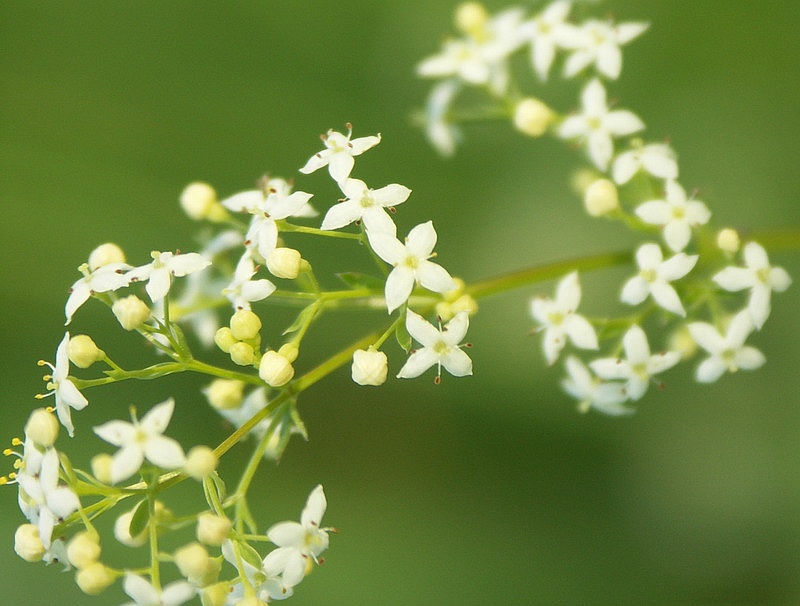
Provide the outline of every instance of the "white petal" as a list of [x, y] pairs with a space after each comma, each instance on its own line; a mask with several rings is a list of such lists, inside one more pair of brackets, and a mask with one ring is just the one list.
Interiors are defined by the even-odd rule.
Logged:
[[769, 267], [769, 260], [765, 249], [761, 245], [756, 242], [750, 242], [744, 247], [743, 254], [745, 262], [748, 268], [756, 270]]
[[374, 201], [382, 206], [395, 206], [401, 204], [407, 200], [411, 193], [411, 189], [399, 184], [391, 184], [372, 191], [372, 197]]
[[783, 292], [792, 284], [792, 280], [787, 271], [780, 267], [772, 267], [769, 273], [769, 284], [771, 288], [777, 292]]
[[649, 361], [650, 356], [650, 349], [645, 332], [637, 325], [633, 325], [626, 333], [623, 338], [623, 344], [627, 359], [631, 365], [633, 365]]
[[457, 285], [447, 271], [439, 265], [428, 261], [420, 261], [416, 271], [416, 278], [423, 287], [434, 292], [444, 293], [456, 289]]
[[262, 300], [270, 295], [276, 290], [276, 286], [270, 281], [266, 279], [260, 279], [258, 280], [245, 282], [241, 287], [241, 297], [248, 302], [253, 302]]
[[629, 42], [640, 35], [649, 28], [649, 23], [643, 22], [625, 22], [617, 25], [615, 29], [617, 34], [616, 37], [619, 44], [625, 44]]
[[552, 327], [545, 331], [543, 342], [543, 348], [546, 360], [548, 365], [552, 365], [557, 359], [560, 353], [563, 349], [566, 343], [564, 333], [560, 328]]
[[604, 379], [621, 379], [628, 378], [630, 371], [630, 367], [625, 361], [618, 358], [602, 358], [592, 361], [590, 364], [591, 369], [600, 377]]
[[346, 151], [331, 154], [328, 165], [329, 173], [335, 181], [339, 182], [349, 177], [355, 162], [352, 155], [347, 151]]
[[385, 296], [389, 314], [406, 302], [414, 287], [415, 281], [414, 271], [405, 266], [396, 266], [390, 273], [387, 278], [385, 289]]
[[382, 259], [390, 264], [395, 265], [401, 261], [406, 256], [406, 247], [390, 233], [375, 232], [377, 233], [368, 233], [368, 237], [370, 245], [374, 252]]
[[698, 367], [696, 371], [696, 381], [703, 383], [710, 383], [715, 381], [728, 369], [720, 356], [711, 356], [703, 361]]
[[446, 324], [443, 335], [444, 341], [451, 345], [459, 345], [465, 336], [469, 326], [469, 314], [465, 311], [463, 311], [458, 313]]
[[[443, 338], [439, 330], [421, 316], [409, 309], [406, 318], [406, 327], [410, 335], [421, 344], [425, 346], [432, 346]], [[456, 330], [460, 327], [457, 323]]]
[[758, 283], [752, 288], [748, 305], [748, 309], [750, 312], [753, 323], [757, 329], [761, 329], [769, 316], [771, 309], [770, 298], [771, 300], [771, 290], [766, 284]]
[[640, 204], [635, 210], [635, 214], [641, 219], [647, 223], [655, 225], [664, 225], [671, 219], [671, 205], [664, 201], [660, 200], [651, 200]]
[[678, 176], [678, 165], [673, 155], [674, 153], [668, 146], [654, 144], [649, 146], [647, 151], [641, 157], [642, 165], [651, 175], [668, 180], [675, 180]]
[[113, 484], [124, 480], [132, 476], [140, 469], [144, 459], [142, 450], [136, 443], [130, 443], [125, 445], [113, 455], [111, 467], [111, 478]]
[[168, 268], [165, 266], [153, 270], [150, 274], [149, 280], [145, 288], [152, 301], [157, 302], [164, 298], [169, 291], [171, 282], [171, 276]]
[[312, 156], [300, 170], [298, 171], [304, 174], [309, 174], [328, 164], [328, 159], [331, 154], [330, 150], [326, 149]]
[[191, 584], [185, 581], [175, 581], [166, 586], [162, 593], [162, 602], [164, 606], [180, 606], [195, 596], [195, 590]]
[[752, 287], [757, 283], [757, 279], [753, 271], [743, 268], [730, 266], [722, 270], [713, 276], [712, 280], [725, 290], [730, 291], [736, 291]]
[[577, 314], [570, 314], [566, 319], [564, 323], [564, 329], [567, 334], [576, 347], [583, 349], [589, 349], [593, 350], [598, 348], [598, 342], [596, 333], [590, 322], [582, 316]]
[[380, 143], [381, 139], [380, 134], [376, 136], [369, 136], [353, 139], [350, 143], [353, 156], [354, 155], [359, 155]]
[[61, 486], [46, 492], [46, 502], [48, 507], [58, 519], [66, 518], [80, 507], [80, 503], [76, 494], [69, 488], [65, 486]]
[[740, 368], [746, 370], [753, 370], [762, 366], [766, 361], [766, 359], [762, 352], [755, 348], [750, 346], [746, 346], [739, 349], [734, 356], [734, 363]]
[[710, 353], [715, 354], [721, 353], [726, 347], [726, 342], [713, 325], [703, 322], [693, 322], [688, 324], [688, 329], [691, 336], [697, 344]]
[[629, 279], [624, 285], [620, 297], [621, 301], [629, 305], [637, 305], [646, 299], [650, 292], [650, 288], [649, 283], [640, 276], [637, 275]]
[[251, 190], [249, 191], [241, 192], [221, 201], [221, 204], [228, 209], [239, 212], [251, 212], [260, 207], [264, 201], [264, 194], [258, 190]]
[[641, 269], [651, 269], [656, 267], [662, 262], [663, 256], [660, 246], [652, 243], [648, 243], [640, 246], [635, 253], [637, 263]]
[[617, 157], [614, 162], [612, 170], [613, 179], [616, 183], [621, 185], [628, 182], [640, 169], [640, 165], [635, 152], [625, 152]]
[[164, 469], [176, 469], [181, 467], [185, 464], [186, 460], [184, 453], [179, 443], [173, 439], [162, 436], [154, 436], [147, 439], [143, 446], [145, 457], [152, 463]]
[[305, 529], [300, 523], [288, 521], [273, 525], [267, 532], [267, 536], [271, 542], [280, 547], [287, 547], [302, 548], [305, 535]]
[[431, 256], [437, 240], [437, 235], [431, 220], [428, 222], [415, 226], [409, 233], [406, 239], [406, 247], [409, 253], [421, 259], [426, 259]]
[[581, 289], [578, 274], [578, 272], [574, 271], [567, 275], [559, 281], [556, 289], [555, 300], [556, 304], [561, 310], [571, 312], [575, 311], [580, 304], [581, 296]]
[[356, 200], [349, 200], [334, 205], [329, 209], [324, 218], [321, 227], [324, 230], [332, 230], [340, 228], [349, 224], [361, 218], [363, 209]]
[[318, 528], [320, 527], [322, 519], [327, 507], [327, 502], [322, 485], [317, 485], [312, 491], [308, 497], [306, 505], [301, 514], [301, 524], [305, 526], [312, 525]]
[[66, 320], [65, 325], [70, 323], [73, 315], [89, 298], [91, 295], [91, 289], [85, 279], [83, 278], [79, 280], [72, 286], [70, 294], [65, 305], [65, 314]]
[[588, 138], [588, 150], [590, 158], [597, 168], [605, 172], [613, 155], [613, 143], [611, 138], [607, 132], [603, 131], [593, 131]]
[[626, 136], [642, 130], [646, 127], [641, 119], [629, 110], [615, 110], [607, 114], [604, 120], [604, 124], [610, 133], [616, 137]]
[[682, 222], [673, 221], [668, 223], [664, 227], [663, 236], [665, 241], [671, 250], [675, 252], [681, 251], [687, 246], [691, 236], [691, 228], [686, 223]]
[[88, 400], [86, 399], [69, 379], [64, 379], [58, 383], [57, 398], [72, 408], [80, 411], [88, 405]]
[[735, 348], [741, 347], [752, 331], [754, 327], [751, 317], [747, 310], [743, 310], [735, 315], [731, 320], [727, 330], [727, 336], [728, 347]]
[[368, 232], [377, 233], [386, 233], [396, 238], [396, 226], [388, 213], [379, 206], [373, 206], [363, 210], [362, 219], [365, 228]]
[[648, 363], [648, 371], [650, 375], [658, 374], [671, 368], [680, 362], [681, 356], [678, 352], [670, 351], [669, 351], [656, 354], [651, 357]]
[[564, 120], [559, 128], [559, 137], [566, 139], [570, 139], [585, 135], [587, 131], [586, 119], [582, 116], [571, 116]]
[[699, 257], [698, 255], [687, 255], [683, 253], [678, 253], [660, 265], [658, 269], [658, 273], [660, 277], [669, 282], [679, 279], [687, 275], [695, 266]]
[[167, 428], [174, 410], [175, 403], [173, 397], [168, 399], [156, 405], [149, 411], [145, 415], [140, 423], [141, 427], [147, 434], [151, 434], [155, 433], [160, 434]]
[[148, 605], [154, 605], [159, 604], [161, 600], [156, 589], [147, 581], [141, 576], [131, 573], [126, 573], [123, 588], [126, 594], [136, 601], [137, 604]]
[[440, 360], [438, 354], [429, 348], [423, 348], [412, 353], [404, 365], [397, 374], [397, 378], [414, 378], [420, 375]]
[[181, 277], [194, 272], [199, 271], [211, 265], [211, 261], [206, 258], [202, 255], [198, 253], [187, 253], [173, 256], [169, 261], [168, 266], [173, 275]]
[[463, 350], [453, 347], [446, 355], [442, 357], [441, 362], [447, 371], [454, 376], [458, 377], [472, 375], [472, 362], [468, 355]]
[[662, 280], [657, 280], [650, 285], [650, 291], [653, 298], [659, 306], [680, 316], [685, 317], [686, 313], [678, 295], [674, 288], [666, 282]]
[[596, 63], [598, 70], [609, 78], [613, 79], [617, 79], [620, 75], [622, 64], [622, 54], [619, 48], [612, 44], [604, 44], [598, 54]]
[[136, 434], [137, 430], [133, 424], [124, 421], [116, 420], [112, 420], [93, 428], [95, 434], [107, 442], [115, 446], [121, 446], [133, 440]]

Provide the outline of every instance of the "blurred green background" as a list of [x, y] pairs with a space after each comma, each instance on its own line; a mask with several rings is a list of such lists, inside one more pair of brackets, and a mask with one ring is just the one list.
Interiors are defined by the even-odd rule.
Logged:
[[[296, 518], [311, 487], [323, 481], [330, 505], [324, 522], [339, 527], [324, 567], [299, 586], [291, 604], [471, 605], [498, 604], [783, 604], [800, 603], [800, 372], [800, 284], [774, 299], [773, 318], [752, 340], [769, 357], [766, 367], [700, 388], [681, 370], [668, 374], [665, 391], [652, 390], [632, 419], [581, 416], [558, 388], [560, 370], [545, 368], [538, 341], [529, 336], [528, 299], [551, 285], [486, 300], [470, 331], [476, 376], [435, 386], [430, 378], [359, 390], [344, 370], [304, 394], [299, 404], [312, 439], [292, 443], [279, 467], [264, 466], [257, 482], [262, 524]], [[250, 187], [263, 172], [290, 177], [318, 147], [317, 134], [351, 120], [357, 137], [381, 131], [385, 140], [358, 163], [355, 174], [375, 186], [397, 181], [415, 190], [399, 214], [400, 232], [432, 217], [440, 235], [440, 262], [467, 281], [543, 261], [617, 248], [627, 238], [618, 227], [587, 219], [566, 184], [579, 156], [558, 142], [526, 140], [504, 127], [475, 128], [453, 161], [440, 160], [408, 121], [429, 87], [413, 77], [413, 64], [435, 51], [451, 24], [451, 1], [314, 0], [206, 2], [7, 2], [0, 4], [0, 167], [2, 306], [3, 441], [20, 434], [34, 394], [43, 389], [36, 359], [50, 359], [63, 333], [63, 304], [77, 267], [96, 244], [110, 240], [123, 245], [133, 263], [144, 263], [151, 248], [193, 250], [195, 227], [181, 213], [176, 197], [187, 182], [207, 179], [224, 195]], [[800, 17], [795, 0], [708, 2], [684, 0], [619, 0], [598, 5], [597, 14], [651, 21], [651, 29], [626, 50], [622, 79], [609, 90], [647, 121], [649, 139], [669, 137], [680, 155], [683, 185], [699, 189], [720, 225], [760, 228], [800, 225], [798, 166], [800, 67]], [[60, 602], [115, 605], [125, 600], [117, 587], [94, 599], [80, 593], [69, 574], [25, 563], [13, 553], [13, 531], [21, 521], [14, 487], [0, 491], [0, 563], [6, 579], [6, 603], [35, 606]], [[91, 407], [76, 417], [82, 440], [91, 424], [201, 384], [195, 377], [90, 392]], [[220, 441], [227, 430], [199, 399], [183, 396], [172, 429], [191, 443]], [[72, 331], [90, 330], [102, 347], [126, 362], [138, 359], [105, 320], [95, 329], [90, 304], [77, 315]], [[324, 210], [336, 194], [322, 174], [298, 180]], [[327, 327], [338, 343], [348, 342], [364, 331], [354, 315]], [[800, 254], [775, 252], [772, 259], [800, 279]], [[337, 268], [336, 249], [310, 249], [310, 260]], [[624, 274], [584, 276], [587, 293]], [[224, 463], [230, 470], [246, 458], [239, 448]], [[390, 362], [395, 369], [404, 358], [394, 348]], [[208, 428], [201, 438], [192, 431], [200, 423]]]

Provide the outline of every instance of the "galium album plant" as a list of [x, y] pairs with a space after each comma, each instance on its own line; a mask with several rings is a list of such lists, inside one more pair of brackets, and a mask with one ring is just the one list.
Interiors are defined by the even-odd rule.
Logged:
[[[528, 302], [532, 323], [517, 330], [534, 328], [543, 363], [563, 368], [562, 388], [582, 412], [629, 415], [669, 369], [682, 366], [701, 383], [717, 382], [725, 373], [757, 370], [767, 358], [752, 342], [770, 316], [771, 294], [788, 289], [792, 278], [769, 260], [769, 241], [741, 240], [736, 230], [714, 226], [710, 205], [681, 178], [677, 152], [657, 134], [649, 134], [639, 113], [609, 101], [623, 66], [623, 51], [648, 29], [645, 22], [618, 22], [593, 15], [591, 4], [558, 0], [531, 10], [516, 6], [491, 16], [481, 4], [469, 2], [455, 9], [456, 34], [416, 67], [419, 76], [433, 81], [423, 117], [427, 138], [443, 155], [452, 156], [463, 142], [462, 125], [475, 120], [505, 122], [527, 137], [554, 137], [575, 148], [586, 164], [576, 179], [589, 220], [610, 221], [641, 236], [633, 250], [576, 258], [471, 282], [451, 274], [436, 253], [438, 217], [411, 227], [402, 222], [403, 207], [418, 196], [399, 183], [367, 183], [358, 177], [358, 165], [380, 151], [381, 135], [330, 129], [294, 177], [264, 176], [253, 189], [219, 195], [211, 185], [197, 181], [184, 188], [179, 201], [189, 218], [205, 225], [205, 245], [196, 251], [124, 251], [112, 243], [99, 244], [79, 267], [65, 302], [65, 333], [51, 357], [38, 363], [46, 370], [41, 401], [7, 451], [14, 465], [2, 482], [16, 486], [24, 519], [15, 536], [15, 552], [26, 561], [56, 563], [73, 571], [79, 588], [92, 596], [119, 582], [133, 604], [255, 605], [290, 598], [327, 551], [334, 528], [323, 526], [327, 498], [321, 485], [312, 488], [297, 521], [265, 521], [253, 514], [266, 509], [249, 498], [249, 489], [265, 466], [281, 457], [294, 436], [308, 437], [298, 408], [305, 390], [345, 365], [358, 386], [380, 386], [389, 380], [473, 375], [467, 332], [483, 297], [556, 279], [555, 286]], [[196, 395], [177, 393], [162, 402], [141, 401], [127, 409], [113, 402], [113, 383], [154, 379], [186, 372], [204, 375], [203, 397], [234, 429], [221, 444], [205, 444], [201, 432], [190, 445], [171, 438], [171, 415]], [[150, 365], [131, 369], [116, 363], [115, 342], [97, 344], [90, 335], [70, 332], [73, 317], [112, 314], [122, 331], [136, 333], [153, 356]], [[328, 354], [303, 345], [308, 332], [324, 328], [321, 318], [346, 310], [383, 318], [383, 326]], [[626, 313], [589, 318], [581, 312], [582, 283], [593, 270], [620, 265], [630, 270], [617, 291]], [[312, 238], [333, 238], [339, 246], [357, 249], [375, 268], [367, 274], [342, 266], [336, 276], [318, 276], [302, 248]], [[169, 507], [172, 487], [194, 481], [201, 487], [192, 515], [174, 516]], [[342, 194], [339, 200], [321, 199], [304, 190], [304, 174], [325, 170]], [[577, 109], [552, 107], [546, 100], [548, 81], [557, 78], [573, 82]], [[238, 477], [221, 477], [217, 461], [234, 447], [251, 449], [250, 458]], [[61, 451], [64, 440], [83, 440], [94, 433], [106, 447], [77, 462]], [[80, 422], [81, 410], [102, 400], [109, 420], [91, 428]], [[103, 548], [115, 540], [131, 549], [127, 561], [107, 561]], [[290, 324], [277, 327], [272, 311], [279, 306], [297, 311]], [[113, 537], [98, 528], [103, 518], [113, 518]], [[225, 352], [225, 364], [211, 363], [213, 350]], [[190, 527], [195, 537], [176, 544]]]

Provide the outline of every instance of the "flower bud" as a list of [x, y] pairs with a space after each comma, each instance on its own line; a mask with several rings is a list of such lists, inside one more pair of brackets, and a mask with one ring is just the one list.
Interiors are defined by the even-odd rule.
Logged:
[[232, 361], [236, 364], [242, 366], [249, 366], [254, 364], [255, 360], [255, 352], [252, 346], [244, 342], [239, 341], [233, 344], [230, 348], [229, 353]]
[[68, 354], [70, 361], [80, 368], [87, 368], [96, 362], [105, 358], [105, 354], [88, 335], [76, 335], [71, 337], [68, 346]]
[[546, 133], [555, 118], [555, 114], [548, 106], [538, 99], [534, 98], [526, 98], [519, 102], [516, 107], [514, 112], [513, 121], [515, 128], [524, 134], [534, 137], [539, 137]]
[[205, 388], [204, 393], [212, 407], [218, 410], [231, 409], [239, 407], [243, 400], [243, 392], [245, 385], [244, 381], [225, 379], [215, 379], [209, 386]]
[[279, 387], [284, 385], [290, 381], [294, 375], [294, 369], [290, 361], [278, 352], [269, 349], [262, 357], [259, 366], [259, 376], [269, 385], [273, 387]]
[[101, 552], [97, 534], [91, 531], [81, 531], [74, 536], [67, 545], [67, 558], [72, 565], [79, 569], [85, 568], [99, 559]]
[[292, 248], [280, 247], [272, 250], [266, 260], [266, 264], [269, 271], [275, 276], [280, 278], [293, 279], [299, 275], [302, 265], [302, 258], [300, 252]]
[[231, 590], [229, 582], [225, 581], [204, 588], [200, 594], [202, 606], [225, 606]]
[[683, 325], [672, 332], [668, 339], [668, 350], [678, 352], [682, 359], [686, 360], [694, 356], [698, 349], [698, 345], [692, 337], [686, 325]]
[[89, 255], [88, 263], [90, 271], [94, 271], [100, 267], [113, 263], [124, 263], [126, 260], [125, 255], [121, 248], [117, 245], [112, 243], [104, 243], [95, 248]]
[[138, 328], [150, 318], [150, 310], [146, 303], [140, 299], [135, 295], [131, 295], [118, 299], [112, 305], [112, 311], [122, 327], [126, 330], [130, 331]]
[[292, 364], [297, 358], [299, 354], [299, 349], [296, 344], [292, 342], [288, 342], [280, 347], [278, 350], [279, 354], [284, 357]]
[[351, 370], [351, 374], [353, 381], [360, 385], [380, 386], [387, 380], [388, 366], [387, 356], [382, 352], [371, 348], [368, 350], [356, 350], [353, 354], [353, 360]]
[[602, 216], [611, 212], [619, 207], [618, 191], [614, 183], [607, 179], [598, 179], [591, 184], [586, 190], [584, 196], [584, 203], [587, 213], [594, 217]]
[[59, 423], [56, 417], [45, 408], [40, 408], [32, 411], [25, 426], [25, 435], [35, 443], [45, 447], [49, 447], [53, 445], [57, 438], [59, 430]]
[[229, 353], [231, 347], [238, 341], [234, 337], [229, 327], [221, 327], [216, 332], [214, 336], [214, 341], [219, 348], [225, 353]]
[[114, 536], [119, 542], [129, 547], [138, 547], [147, 543], [149, 537], [147, 528], [143, 529], [139, 534], [134, 537], [130, 533], [130, 526], [133, 516], [134, 510], [121, 514], [116, 520], [114, 524]]
[[478, 312], [478, 305], [474, 298], [467, 294], [463, 294], [455, 300], [451, 302], [445, 301], [436, 304], [436, 312], [443, 322], [447, 322], [460, 312], [465, 310], [471, 316]]
[[219, 460], [211, 448], [203, 445], [192, 447], [187, 455], [185, 466], [184, 468], [188, 475], [197, 480], [201, 480], [206, 476], [216, 470]]
[[255, 313], [249, 310], [240, 309], [234, 313], [229, 322], [231, 334], [235, 340], [245, 340], [254, 339], [261, 329], [262, 325], [261, 321]]
[[736, 253], [740, 246], [740, 238], [738, 232], [734, 229], [728, 228], [720, 230], [717, 236], [717, 245], [722, 250], [729, 253]]
[[205, 512], [198, 515], [196, 533], [198, 541], [205, 544], [215, 546], [221, 546], [229, 537], [232, 527], [232, 522], [226, 517], [217, 515], [210, 512]]
[[476, 38], [481, 38], [486, 24], [489, 19], [489, 15], [485, 7], [480, 2], [464, 2], [457, 7], [455, 13], [454, 20], [456, 28], [460, 31]]
[[210, 566], [210, 557], [206, 549], [199, 543], [193, 542], [182, 547], [175, 551], [174, 556], [175, 563], [183, 576], [189, 578], [202, 578], [206, 573]]
[[91, 460], [91, 468], [93, 474], [97, 480], [105, 484], [113, 484], [111, 470], [113, 458], [109, 453], [101, 453], [94, 456]]
[[180, 196], [180, 204], [184, 211], [190, 218], [198, 221], [207, 218], [213, 207], [217, 202], [217, 194], [213, 187], [206, 183], [200, 182], [195, 182], [188, 185], [183, 191]]
[[83, 592], [89, 595], [96, 595], [100, 593], [112, 584], [116, 579], [116, 575], [107, 567], [99, 562], [95, 562], [79, 570], [76, 574], [76, 583]]
[[23, 524], [16, 529], [15, 536], [15, 552], [23, 559], [29, 562], [36, 562], [41, 561], [46, 551], [40, 537], [39, 529], [36, 525], [30, 524]]

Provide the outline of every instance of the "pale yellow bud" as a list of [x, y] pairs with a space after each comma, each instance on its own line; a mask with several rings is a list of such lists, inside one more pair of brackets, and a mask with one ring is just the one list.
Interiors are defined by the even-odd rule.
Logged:
[[436, 304], [436, 312], [443, 322], [447, 322], [460, 312], [465, 311], [471, 316], [478, 312], [478, 305], [474, 298], [467, 294], [463, 294], [455, 300], [451, 302], [444, 301]]
[[367, 350], [356, 350], [353, 354], [353, 359], [351, 369], [351, 374], [353, 381], [360, 385], [379, 386], [386, 382], [388, 371], [388, 362], [387, 357], [384, 352], [372, 349]]
[[142, 326], [150, 317], [151, 313], [147, 304], [135, 295], [131, 295], [118, 299], [112, 305], [112, 311], [122, 327], [128, 331], [136, 329]]
[[101, 453], [94, 456], [91, 460], [91, 466], [92, 472], [96, 479], [101, 482], [107, 484], [112, 484], [111, 467], [112, 467], [113, 459], [111, 455], [107, 453]]
[[55, 442], [58, 436], [59, 428], [59, 423], [55, 415], [44, 408], [38, 408], [31, 413], [25, 426], [25, 435], [37, 444], [46, 447], [52, 446]]
[[221, 582], [204, 588], [200, 594], [202, 606], [225, 606], [225, 605], [230, 594], [230, 582]]
[[36, 562], [41, 561], [46, 551], [44, 546], [41, 540], [38, 527], [32, 524], [23, 524], [16, 529], [15, 536], [15, 552], [23, 559], [29, 562]]
[[121, 543], [129, 547], [138, 547], [147, 543], [148, 539], [148, 532], [147, 528], [143, 529], [138, 535], [134, 536], [130, 535], [130, 524], [133, 517], [133, 511], [129, 511], [120, 515], [116, 520], [114, 526], [114, 534], [116, 539]]
[[476, 38], [480, 38], [489, 19], [489, 15], [485, 7], [480, 2], [466, 2], [459, 5], [456, 9], [454, 17], [454, 22], [457, 29], [462, 32]]
[[282, 247], [274, 249], [267, 257], [266, 262], [268, 270], [275, 276], [280, 278], [293, 279], [299, 275], [302, 267], [302, 258], [300, 252], [291, 248]]
[[292, 363], [296, 360], [299, 354], [299, 349], [295, 343], [290, 342], [283, 345], [278, 349], [278, 353]]
[[717, 245], [722, 250], [729, 253], [736, 253], [740, 246], [740, 238], [738, 232], [734, 229], [728, 228], [720, 230], [717, 236]]
[[229, 327], [221, 327], [215, 332], [214, 340], [217, 346], [225, 353], [229, 353], [231, 347], [238, 341], [234, 337]]
[[91, 531], [81, 531], [74, 536], [67, 545], [67, 558], [72, 565], [79, 569], [85, 568], [99, 559], [101, 551], [97, 534]]
[[124, 263], [126, 260], [125, 255], [121, 248], [117, 245], [112, 243], [104, 243], [95, 248], [89, 255], [88, 263], [90, 271], [94, 271], [100, 267], [113, 263]]
[[223, 516], [219, 516], [210, 512], [205, 512], [198, 515], [196, 533], [198, 541], [205, 544], [215, 546], [221, 546], [228, 538], [232, 528], [232, 524], [231, 520]]
[[263, 326], [260, 319], [253, 311], [241, 309], [234, 313], [229, 322], [231, 334], [235, 340], [247, 340], [255, 338]]
[[687, 359], [693, 357], [698, 348], [697, 344], [691, 335], [687, 327], [684, 325], [672, 332], [668, 339], [668, 349], [679, 353], [682, 359]]
[[516, 107], [513, 118], [513, 123], [516, 129], [525, 134], [532, 137], [539, 137], [546, 133], [549, 127], [553, 122], [555, 118], [555, 114], [548, 106], [538, 99], [534, 98], [526, 98], [519, 102]]
[[114, 572], [100, 562], [95, 562], [79, 570], [76, 574], [76, 583], [83, 592], [89, 595], [96, 595], [102, 592], [116, 580], [116, 576]]
[[245, 386], [244, 381], [224, 379], [215, 379], [204, 391], [209, 402], [214, 408], [219, 410], [236, 408], [240, 406], [243, 400], [243, 393]]
[[206, 183], [202, 182], [196, 182], [188, 185], [183, 191], [180, 196], [180, 204], [186, 214], [191, 218], [198, 221], [207, 218], [213, 208], [217, 202], [217, 194], [213, 187]]
[[269, 349], [262, 357], [259, 366], [259, 376], [269, 385], [273, 387], [279, 387], [284, 385], [290, 381], [294, 375], [294, 369], [290, 361], [278, 352]]
[[80, 368], [87, 368], [96, 362], [105, 358], [105, 354], [88, 335], [76, 335], [71, 337], [68, 346], [68, 354], [70, 361]]
[[182, 547], [175, 551], [174, 556], [175, 563], [183, 576], [194, 578], [202, 578], [209, 569], [210, 557], [206, 549], [200, 543], [194, 542]]
[[598, 179], [591, 184], [586, 190], [584, 196], [584, 202], [585, 208], [588, 214], [594, 217], [606, 215], [619, 207], [619, 200], [617, 188], [614, 183], [607, 179]]
[[229, 353], [232, 361], [236, 364], [242, 366], [249, 366], [254, 364], [255, 360], [255, 352], [252, 346], [242, 341], [234, 343], [230, 348]]
[[185, 471], [193, 478], [197, 480], [201, 480], [216, 469], [219, 461], [212, 449], [206, 446], [200, 445], [191, 448], [187, 455], [185, 466]]

